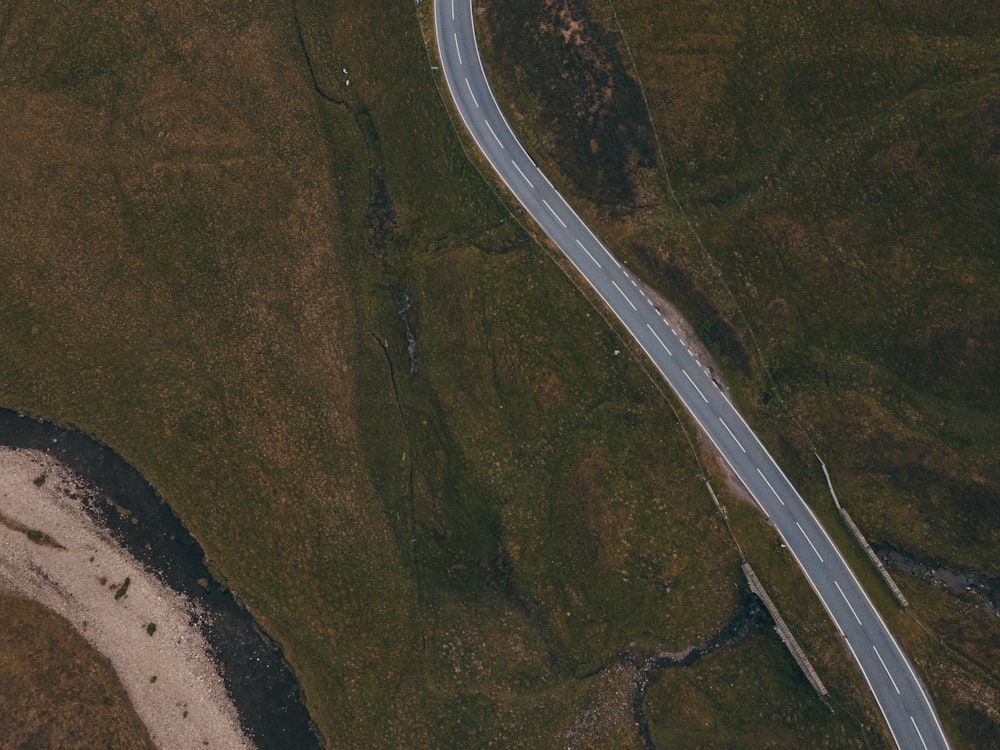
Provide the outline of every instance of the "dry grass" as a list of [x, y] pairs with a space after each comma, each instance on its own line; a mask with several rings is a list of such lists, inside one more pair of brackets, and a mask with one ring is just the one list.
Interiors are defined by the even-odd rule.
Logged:
[[[683, 309], [722, 366], [738, 400], [791, 475], [824, 514], [829, 505], [812, 452], [819, 451], [830, 468], [842, 499], [871, 537], [920, 557], [997, 576], [1000, 533], [1000, 482], [995, 463], [998, 412], [996, 327], [1000, 269], [997, 265], [997, 42], [1000, 19], [994, 9], [969, 7], [951, 17], [940, 4], [718, 3], [581, 0], [546, 6], [487, 4], [492, 77], [506, 105], [518, 114], [533, 154], [640, 275]], [[585, 156], [563, 129], [574, 104], [537, 92], [572, 91], [597, 75], [641, 80], [645, 101], [605, 110], [626, 120], [641, 106], [613, 194], [633, 198], [609, 207], [601, 181], [610, 173], [600, 156]], [[952, 690], [941, 665], [927, 676], [950, 716], [971, 716], [979, 688]], [[957, 620], [931, 619], [939, 636], [960, 641], [981, 660], [984, 644], [958, 602], [951, 602]], [[583, 23], [585, 43], [603, 50], [583, 57], [549, 20], [555, 6]], [[656, 133], [670, 181], [653, 165], [643, 163], [647, 127]], [[900, 625], [917, 660], [931, 659], [929, 641]], [[968, 719], [969, 738], [990, 736], [990, 719]], [[802, 612], [801, 627], [814, 628], [823, 614]], [[747, 548], [753, 525], [740, 528]], [[985, 685], [973, 669], [968, 685]]]
[[130, 750], [153, 746], [107, 661], [91, 649], [84, 639], [64, 620], [38, 604], [0, 593], [0, 712], [6, 719], [0, 723], [0, 746], [14, 750], [45, 747], [53, 750], [112, 747]]

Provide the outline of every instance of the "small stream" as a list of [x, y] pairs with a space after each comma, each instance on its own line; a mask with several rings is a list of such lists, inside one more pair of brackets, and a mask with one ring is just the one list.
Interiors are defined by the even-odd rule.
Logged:
[[959, 595], [965, 594], [971, 597], [984, 609], [995, 615], [1000, 615], [1000, 579], [992, 578], [980, 571], [972, 569], [957, 572], [938, 562], [923, 562], [891, 547], [883, 545], [873, 545], [874, 550], [888, 570], [903, 572], [914, 577], [919, 578]]
[[409, 375], [413, 376], [417, 374], [419, 358], [417, 352], [417, 342], [410, 323], [410, 313], [412, 310], [412, 303], [409, 293], [405, 291], [400, 291], [393, 295], [397, 305], [397, 314], [404, 323], [407, 342], [407, 350], [409, 358]]
[[770, 622], [770, 617], [764, 607], [755, 596], [749, 594], [742, 607], [703, 647], [691, 647], [680, 653], [658, 654], [641, 661], [634, 659], [633, 663], [638, 669], [639, 673], [633, 698], [633, 715], [646, 750], [657, 750], [650, 733], [643, 706], [650, 682], [660, 670], [690, 666], [702, 657], [724, 647], [741, 642], [761, 623]]
[[321, 747], [302, 699], [300, 687], [277, 646], [261, 633], [250, 613], [236, 602], [231, 592], [215, 581], [207, 568], [203, 550], [154, 488], [131, 466], [109, 448], [81, 432], [0, 408], [0, 445], [42, 451], [59, 460], [98, 491], [78, 499], [94, 520], [109, 530], [120, 544], [171, 588], [189, 598], [201, 613], [196, 623], [209, 645], [227, 690], [235, 706], [243, 729], [261, 750], [313, 750]]

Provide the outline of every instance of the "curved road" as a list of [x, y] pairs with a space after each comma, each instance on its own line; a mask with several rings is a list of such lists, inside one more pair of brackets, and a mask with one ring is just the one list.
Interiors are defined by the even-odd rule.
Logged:
[[469, 133], [509, 189], [608, 306], [638, 343], [779, 532], [838, 629], [872, 691], [898, 747], [908, 749], [948, 748], [948, 743], [924, 685], [830, 537], [749, 426], [666, 321], [630, 273], [596, 237], [533, 162], [512, 131], [492, 94], [481, 62], [475, 37], [472, 0], [433, 0], [438, 51], [450, 93]]

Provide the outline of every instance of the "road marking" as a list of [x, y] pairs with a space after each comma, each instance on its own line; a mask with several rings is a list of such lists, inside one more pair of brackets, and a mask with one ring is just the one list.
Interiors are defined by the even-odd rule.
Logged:
[[782, 505], [784, 506], [785, 504], [783, 500], [770, 483], [759, 468], [756, 469], [758, 473], [768, 486]]
[[822, 557], [813, 543], [800, 524], [797, 521], [796, 524], [800, 531], [809, 543], [810, 545], [821, 562], [824, 562]]
[[682, 372], [706, 403], [708, 403], [708, 400], [691, 378], [686, 371], [682, 369]]
[[635, 280], [630, 277], [629, 278], [633, 286], [637, 288], [637, 285]]
[[468, 78], [465, 79], [467, 86], [476, 108], [480, 108], [478, 102], [475, 96]]
[[[893, 643], [901, 659], [906, 666], [914, 682], [918, 687], [938, 730], [940, 736], [944, 741], [947, 747], [947, 740], [936, 712], [932, 704], [914, 670], [912, 665], [903, 652], [897, 641], [893, 638]], [[868, 599], [867, 594], [862, 587], [862, 592]], [[881, 619], [881, 615], [875, 610], [877, 616]], [[884, 620], [881, 624], [885, 625]], [[872, 604], [869, 598], [869, 604]]]
[[862, 624], [860, 619], [858, 615], [853, 607], [847, 598], [839, 584], [839, 582], [835, 580], [834, 583], [838, 590], [841, 594], [844, 599], [845, 603], [847, 604], [858, 623], [860, 625]]
[[[936, 715], [934, 715], [933, 704], [931, 704], [923, 687], [919, 683], [919, 678], [917, 678], [913, 668], [906, 660], [906, 656], [905, 655], [900, 648], [898, 643], [893, 642], [890, 635], [890, 641], [892, 644], [899, 652], [904, 664], [906, 665], [913, 677], [916, 682], [916, 686], [920, 689], [926, 703], [931, 716], [934, 719], [940, 731], [940, 721]], [[797, 498], [798, 494], [795, 489], [790, 487], [789, 488], [793, 498]], [[876, 611], [876, 618], [882, 622], [883, 627], [885, 627], [885, 623]], [[807, 571], [805, 576], [810, 579], [810, 583], [812, 583], [811, 577]], [[780, 472], [782, 471], [778, 465], [774, 467]], [[876, 702], [878, 702], [879, 695], [875, 693]], [[470, 60], [470, 63], [476, 64], [477, 60]], [[472, 0], [468, 0], [471, 10]], [[825, 535], [824, 531], [820, 530], [821, 535]], [[761, 447], [766, 453], [766, 448]], [[772, 458], [769, 453], [767, 458]], [[738, 415], [739, 418], [742, 419], [742, 415]], [[811, 512], [811, 508], [810, 510], [807, 505], [806, 508]], [[930, 731], [934, 732], [933, 731], [933, 724]], [[904, 670], [904, 680], [905, 676], [906, 670]], [[595, 241], [599, 243], [595, 236]], [[871, 683], [869, 681], [869, 687], [871, 687]], [[878, 708], [882, 708], [881, 704]], [[813, 514], [814, 518], [815, 521], [815, 514]], [[829, 539], [827, 536], [827, 542]], [[815, 590], [815, 585], [813, 587]], [[722, 456], [725, 458], [725, 455]]]
[[522, 177], [531, 188], [534, 189], [534, 186], [514, 160], [512, 160], [512, 163]]
[[457, 37], [457, 33], [453, 34], [455, 42], [456, 51], [458, 56], [458, 60], [460, 65], [464, 65], [461, 55], [459, 44]]
[[505, 148], [503, 144], [490, 125], [488, 121], [484, 119], [484, 122], [491, 133], [494, 137], [501, 148]]
[[543, 178], [549, 186], [551, 189], [556, 190], [547, 176], [541, 169], [536, 166], [537, 171], [541, 174]]
[[923, 746], [924, 750], [928, 750], [928, 747], [913, 717], [914, 716], [910, 716], [911, 722], [913, 725]]
[[725, 422], [722, 417], [719, 417], [719, 420], [733, 439], [741, 449], [746, 454], [746, 450], [745, 448]]
[[546, 207], [559, 222], [564, 229], [568, 226], [565, 223], [548, 203], [545, 199], [541, 199], [543, 203]]
[[631, 301], [622, 289], [618, 286], [616, 282], [612, 280], [612, 283], [619, 292], [622, 295], [632, 308], [634, 310], [638, 309]]
[[601, 245], [602, 248], [607, 255], [615, 264], [619, 269], [622, 268], [620, 264], [614, 256], [607, 249], [607, 248]]
[[900, 691], [885, 663], [877, 649], [873, 644], [873, 649], [876, 654], [886, 673], [893, 685], [897, 693], [900, 694]]
[[602, 268], [600, 264], [581, 242], [577, 238], [576, 242], [579, 246], [595, 264], [599, 269]]
[[657, 340], [670, 357], [672, 353], [670, 350], [662, 340], [656, 333], [652, 327], [647, 322], [647, 327]]
[[455, 0], [451, 0], [451, 16], [452, 20], [455, 20]]

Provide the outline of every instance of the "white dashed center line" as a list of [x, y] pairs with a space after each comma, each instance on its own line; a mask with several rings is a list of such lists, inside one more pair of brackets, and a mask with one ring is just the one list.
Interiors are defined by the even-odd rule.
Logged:
[[576, 242], [578, 245], [587, 255], [594, 263], [599, 269], [602, 268], [600, 264], [583, 244], [577, 238]]
[[496, 140], [498, 144], [499, 144], [501, 148], [505, 148], [503, 144], [500, 140], [496, 133], [495, 133], [488, 120], [484, 120], [485, 125]]
[[800, 524], [797, 521], [796, 524], [800, 531], [806, 539], [821, 562], [824, 562], [822, 557], [813, 543]]
[[928, 747], [913, 717], [910, 716], [911, 721], [916, 731], [924, 749], [924, 750], [928, 750]]
[[460, 65], [464, 65], [461, 54], [459, 44], [457, 37], [457, 33], [453, 34], [456, 50], [458, 56], [458, 60]]
[[672, 356], [672, 352], [670, 350], [662, 340], [656, 333], [652, 327], [647, 322], [647, 327], [654, 336], [661, 346], [667, 353], [668, 355]]
[[622, 289], [618, 286], [616, 282], [612, 280], [612, 283], [622, 296], [628, 303], [632, 307], [633, 311], [637, 309], [635, 305], [631, 301]]
[[562, 226], [564, 228], [568, 227], [561, 218], [554, 210], [544, 198], [542, 202]]
[[530, 180], [521, 169], [517, 164], [516, 161], [512, 160], [512, 163], [516, 169], [528, 185], [534, 190], [534, 187]]
[[698, 386], [694, 382], [685, 370], [682, 370], [682, 372], [691, 384], [706, 403], [708, 403], [708, 400]]
[[859, 625], [862, 624], [860, 619], [856, 612], [844, 593], [840, 586], [838, 581], [835, 580], [834, 583], [838, 590], [841, 594], [846, 604], [847, 604]]
[[764, 475], [758, 467], [757, 471], [758, 473], [768, 486], [772, 492], [782, 505], [784, 506], [785, 504], [781, 497], [776, 491], [771, 484]]
[[735, 435], [729, 427], [725, 422], [722, 417], [719, 417], [719, 420], [736, 443], [741, 449], [746, 454], [746, 450], [742, 444]]
[[897, 693], [897, 694], [901, 693], [899, 689], [880, 654], [875, 646], [873, 644], [873, 649], [877, 656], [885, 671]]
[[480, 108], [478, 102], [474, 94], [470, 83], [467, 77], [465, 80], [469, 91], [476, 108]]

